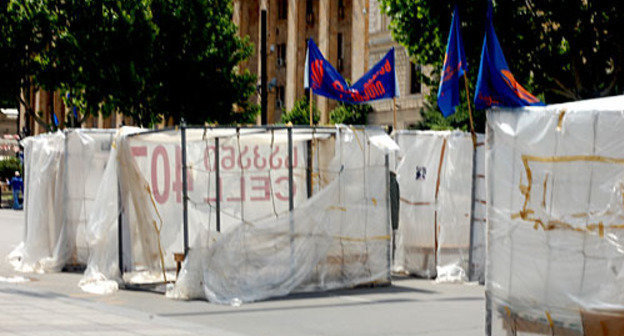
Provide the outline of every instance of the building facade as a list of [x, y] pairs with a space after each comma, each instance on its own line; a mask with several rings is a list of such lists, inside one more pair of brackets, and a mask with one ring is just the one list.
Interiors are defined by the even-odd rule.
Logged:
[[[37, 114], [42, 121], [49, 125], [53, 123], [53, 117], [55, 114], [59, 122], [59, 130], [71, 126], [66, 124], [67, 117], [72, 111], [66, 107], [59, 92], [50, 92], [43, 90], [37, 90], [31, 89], [30, 92], [22, 92], [22, 100], [28, 104]], [[116, 128], [122, 125], [132, 125], [132, 119], [119, 113], [106, 117], [100, 116], [98, 117], [90, 116], [84, 119], [82, 123], [82, 127], [87, 128]], [[35, 135], [47, 132], [46, 128], [38, 122], [35, 119], [31, 114], [27, 113], [24, 104], [20, 104], [19, 109], [18, 132], [22, 137], [26, 135]]]
[[[369, 20], [368, 27], [369, 39], [368, 43], [369, 49], [369, 58], [368, 63], [372, 65], [379, 61], [391, 48], [395, 48], [396, 68], [401, 96], [396, 99], [397, 111], [397, 128], [402, 129], [413, 127], [422, 120], [421, 112], [424, 102], [423, 97], [428, 94], [426, 85], [422, 85], [422, 80], [423, 73], [427, 73], [427, 67], [422, 67], [411, 62], [405, 48], [393, 40], [389, 26], [391, 19], [381, 12], [380, 6], [377, 0], [369, 0]], [[373, 113], [369, 115], [368, 120], [369, 124], [393, 126], [393, 100], [384, 100], [371, 103], [374, 109]]]
[[[307, 40], [312, 37], [325, 56], [345, 78], [358, 80], [368, 69], [368, 22], [369, 0], [234, 0], [234, 21], [238, 26], [240, 35], [249, 37], [255, 48], [255, 56], [242, 65], [260, 78], [261, 71], [260, 36], [260, 10], [267, 9], [267, 71], [269, 84], [267, 120], [271, 123], [279, 122], [283, 112], [292, 109], [296, 102], [309, 93], [303, 88]], [[321, 124], [329, 123], [329, 112], [337, 104], [322, 97], [315, 96], [315, 102], [321, 115]], [[259, 102], [259, 95], [255, 99]]]

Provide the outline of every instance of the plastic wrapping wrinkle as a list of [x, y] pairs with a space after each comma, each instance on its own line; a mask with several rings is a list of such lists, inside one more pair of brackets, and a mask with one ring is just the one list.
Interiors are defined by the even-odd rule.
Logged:
[[193, 245], [173, 290], [168, 292], [169, 297], [186, 299], [205, 298], [212, 302], [228, 304], [261, 300], [266, 298], [286, 295], [294, 291], [325, 290], [352, 286], [362, 283], [382, 280], [389, 281], [389, 218], [387, 202], [384, 156], [389, 146], [371, 147], [367, 132], [341, 128], [336, 144], [335, 153], [329, 168], [334, 177], [329, 184], [311, 198], [300, 203], [293, 211], [255, 222], [242, 222], [226, 233], [215, 244], [204, 244], [205, 240], [199, 240]]
[[60, 271], [64, 266], [85, 264], [89, 253], [85, 236], [86, 218], [94, 209], [93, 204], [96, 188], [99, 184], [109, 150], [112, 131], [88, 130], [77, 129], [63, 132], [50, 133], [28, 138], [22, 141], [25, 151], [24, 159], [25, 173], [24, 207], [25, 215], [25, 232], [23, 242], [9, 255], [9, 259], [17, 270], [27, 272], [41, 272]]
[[[279, 129], [194, 128], [185, 130], [186, 138], [189, 250], [174, 287], [168, 287], [168, 296], [178, 298], [205, 298], [219, 303], [245, 302], [283, 295], [295, 291], [331, 289], [380, 280], [389, 281], [390, 246], [389, 217], [387, 205], [385, 154], [391, 150], [392, 142], [381, 130], [365, 131], [340, 128], [328, 134], [316, 134], [314, 130], [292, 129], [292, 158], [288, 149], [288, 129]], [[88, 267], [81, 284], [83, 290], [106, 293], [117, 289], [110, 282], [156, 282], [174, 279], [169, 274], [176, 269], [172, 254], [183, 252], [182, 233], [181, 134], [179, 130], [131, 135], [117, 135], [105, 176], [106, 181], [119, 181], [120, 190], [112, 183], [101, 183], [96, 203], [110, 208], [120, 204], [122, 222], [123, 280], [119, 274], [117, 212], [95, 213], [89, 219], [88, 228], [95, 238]], [[289, 163], [292, 162], [293, 199], [294, 211], [289, 211]], [[370, 144], [369, 136], [378, 136], [379, 144]], [[221, 232], [217, 232], [217, 206], [219, 210]], [[305, 175], [312, 166], [311, 182]], [[313, 142], [313, 151], [308, 153]]]
[[621, 130], [624, 125], [624, 97], [616, 97], [543, 107], [512, 110], [496, 110], [488, 112], [487, 135], [487, 254], [486, 290], [492, 301], [492, 333], [497, 335], [511, 332], [562, 335], [581, 335], [590, 332], [595, 324], [607, 326], [614, 317], [624, 311], [624, 251], [622, 247], [624, 216], [624, 147]]
[[[118, 159], [118, 145], [122, 138], [141, 131], [139, 128], [123, 127], [115, 135], [104, 173], [98, 187], [96, 197], [94, 201], [95, 210], [89, 214], [86, 234], [90, 252], [85, 272], [79, 284], [83, 291], [98, 294], [110, 294], [116, 291], [121, 280], [120, 275], [118, 249], [118, 219], [121, 211], [118, 186], [119, 180], [118, 173], [120, 169]], [[130, 264], [128, 257], [124, 256], [124, 264]], [[130, 213], [130, 208], [126, 212]]]
[[53, 253], [62, 230], [62, 212], [58, 211], [61, 205], [63, 189], [60, 182], [63, 164], [62, 160], [65, 135], [61, 132], [26, 138], [21, 142], [24, 147], [24, 175], [25, 180], [24, 195], [25, 226], [23, 241], [9, 254], [8, 258], [16, 270], [27, 272], [43, 272], [57, 269], [62, 265], [54, 258]]

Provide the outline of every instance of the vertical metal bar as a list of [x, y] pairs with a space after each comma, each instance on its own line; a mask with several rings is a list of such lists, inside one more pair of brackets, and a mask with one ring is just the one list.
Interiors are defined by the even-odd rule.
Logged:
[[475, 221], [476, 197], [477, 170], [477, 152], [476, 135], [474, 136], [473, 143], [472, 172], [472, 179], [471, 202], [470, 231], [469, 240], [469, 247], [468, 272], [468, 280], [473, 281], [474, 276], [473, 257], [474, 239]]
[[289, 193], [288, 191], [289, 199], [289, 218], [290, 240], [290, 259], [291, 279], [294, 275], [295, 269], [295, 261], [294, 257], [295, 253], [294, 236], [294, 223], [293, 212], [294, 206], [293, 183], [293, 157], [292, 159], [293, 152], [292, 127], [287, 128], [288, 136], [288, 183]]
[[289, 209], [291, 212], [294, 208], [293, 182], [293, 150], [292, 131], [292, 127], [289, 127], [287, 131], [288, 131], [288, 159], [289, 165], [288, 176], [289, 198]]
[[390, 184], [391, 184], [390, 178], [389, 159], [389, 154], [385, 153], [385, 166], [386, 188], [386, 203], [387, 217], [388, 221], [386, 227], [387, 236], [391, 238], [388, 241], [389, 243], [387, 247], [387, 257], [388, 263], [387, 276], [387, 280], [391, 281], [392, 255], [392, 233], [391, 224], [392, 220], [391, 209]]
[[313, 162], [312, 162], [314, 158], [313, 156], [312, 149], [313, 147], [312, 140], [311, 140], [307, 142], [307, 167], [306, 172], [307, 170], [306, 179], [307, 193], [307, 197], [310, 198], [313, 194], [313, 185], [312, 181], [313, 169]]
[[492, 334], [492, 302], [491, 295], [486, 291], [485, 295], [486, 303], [486, 316], [485, 335], [487, 336], [491, 336]]
[[182, 123], [181, 130], [181, 144], [182, 148], [181, 152], [182, 156], [182, 169], [183, 209], [183, 223], [184, 245], [184, 253], [186, 257], [189, 248], [188, 239], [188, 199], [187, 176], [187, 161], [186, 138], [186, 126]]
[[[63, 173], [63, 205], [61, 208], [63, 212], [62, 216], [63, 220], [62, 226], [67, 230], [69, 228], [68, 223], [68, 211], [67, 211], [69, 203], [69, 188], [68, 183], [69, 177], [68, 170], [69, 156], [68, 151], [69, 131], [63, 131], [64, 139], [64, 149], [63, 158], [64, 162]], [[75, 254], [76, 250], [75, 240], [70, 243], [71, 245], [71, 253], [72, 259]], [[65, 262], [70, 261], [71, 264], [73, 260], [65, 260]], [[64, 264], [63, 267], [64, 268], [70, 265]]]
[[215, 173], [216, 183], [215, 181], [216, 189], [215, 193], [216, 195], [216, 228], [217, 232], [221, 232], [221, 219], [220, 215], [221, 191], [220, 168], [220, 142], [218, 136], [215, 139]]
[[122, 200], [121, 189], [119, 181], [118, 182], [118, 228], [118, 265], [120, 274], [120, 278], [123, 284], [123, 275], [124, 271], [123, 258], [123, 211]]

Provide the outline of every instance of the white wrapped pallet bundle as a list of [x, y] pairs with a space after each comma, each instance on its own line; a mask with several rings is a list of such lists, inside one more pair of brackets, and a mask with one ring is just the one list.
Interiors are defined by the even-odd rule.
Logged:
[[[620, 328], [624, 319], [624, 253], [622, 248], [624, 204], [624, 144], [621, 139], [624, 125], [624, 96], [542, 107], [511, 110], [495, 110], [488, 112], [487, 171], [488, 205], [486, 292], [491, 302], [491, 330], [493, 334], [603, 335]], [[594, 334], [596, 325], [601, 331]]]
[[274, 217], [240, 223], [213, 243], [207, 239], [198, 239], [192, 246], [174, 289], [168, 293], [169, 297], [187, 299], [204, 298], [213, 302], [230, 304], [253, 301], [284, 295], [293, 292], [326, 290], [353, 286], [378, 281], [388, 282], [390, 267], [390, 217], [388, 203], [388, 174], [385, 155], [397, 147], [388, 148], [383, 144], [395, 144], [380, 130], [355, 130], [343, 128], [337, 134], [335, 154], [325, 173], [329, 175], [330, 183], [311, 198], [303, 201], [291, 212], [283, 212]]
[[[184, 253], [184, 222], [188, 218], [187, 235], [190, 249], [173, 289], [169, 289], [168, 296], [181, 299], [204, 298], [221, 303], [258, 300], [297, 291], [323, 290], [379, 281], [389, 281], [390, 259], [390, 222], [387, 198], [387, 144], [396, 144], [380, 130], [290, 128], [279, 126], [266, 128], [186, 128], [181, 130], [153, 131], [134, 134], [124, 128], [116, 139], [109, 165], [105, 178], [119, 183], [102, 183], [97, 203], [109, 207], [118, 202], [122, 215], [122, 226], [112, 214], [103, 213], [89, 218], [89, 230], [93, 235], [92, 256], [81, 284], [83, 290], [96, 293], [109, 293], [117, 289], [117, 283], [156, 284], [176, 279], [173, 253]], [[122, 250], [121, 262], [116, 246]]]
[[[471, 220], [473, 192], [473, 144], [470, 134], [461, 132], [440, 131], [401, 131], [396, 136], [401, 152], [397, 170], [400, 193], [399, 227], [397, 232], [394, 270], [426, 277], [437, 276], [439, 281], [467, 281], [469, 273], [469, 262], [471, 255], [471, 236], [475, 242], [483, 241], [484, 225], [474, 226], [475, 231], [471, 234]], [[473, 265], [478, 265], [483, 251], [477, 248], [472, 255]], [[484, 200], [483, 188], [478, 188], [475, 200]], [[472, 273], [477, 280], [481, 274], [479, 268]]]
[[62, 209], [63, 189], [62, 179], [65, 136], [61, 131], [27, 138], [22, 141], [24, 148], [24, 212], [25, 223], [23, 241], [9, 254], [8, 259], [17, 271], [42, 273], [43, 272], [58, 269], [63, 266], [56, 256], [65, 252], [63, 244], [59, 244], [59, 237], [63, 230], [63, 213], [58, 209]]
[[50, 272], [59, 271], [64, 267], [71, 265], [84, 265], [89, 257], [85, 230], [87, 217], [94, 209], [94, 201], [98, 185], [105, 167], [114, 130], [75, 129], [26, 138], [23, 142], [24, 147], [25, 185], [25, 236], [23, 242], [9, 255], [9, 259], [17, 270], [28, 272]]
[[67, 229], [67, 235], [63, 239], [66, 243], [66, 255], [62, 257], [63, 265], [83, 265], [87, 263], [89, 251], [86, 232], [87, 217], [95, 210], [95, 200], [100, 182], [107, 163], [113, 136], [117, 130], [83, 129], [74, 129], [66, 132], [65, 157], [65, 166], [63, 179], [64, 189], [63, 206], [64, 225]]

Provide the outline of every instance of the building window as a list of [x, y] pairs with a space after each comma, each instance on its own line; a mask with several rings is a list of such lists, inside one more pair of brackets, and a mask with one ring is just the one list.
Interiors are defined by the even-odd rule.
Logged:
[[277, 45], [277, 53], [276, 64], [277, 68], [285, 67], [286, 63], [286, 43], [282, 43]]
[[276, 110], [283, 110], [284, 106], [285, 96], [285, 89], [283, 85], [281, 85], [276, 87], [276, 95], [275, 106]]
[[312, 24], [314, 23], [314, 19], [313, 2], [312, 0], [306, 0], [306, 22], [311, 25]]
[[421, 93], [421, 74], [422, 76], [421, 68], [420, 66], [410, 62], [410, 82], [409, 80], [410, 86], [410, 94], [417, 94]]
[[338, 16], [341, 20], [345, 18], [345, 14], [346, 10], [344, 3], [344, 0], [339, 0], [338, 3]]
[[278, 3], [278, 16], [279, 20], [286, 20], [287, 18], [287, 12], [288, 4], [287, 6], [288, 0], [279, 0]]
[[343, 34], [338, 32], [337, 37], [337, 57], [338, 55], [337, 70], [341, 73], [344, 67], [344, 52], [343, 45], [344, 43], [343, 38]]

